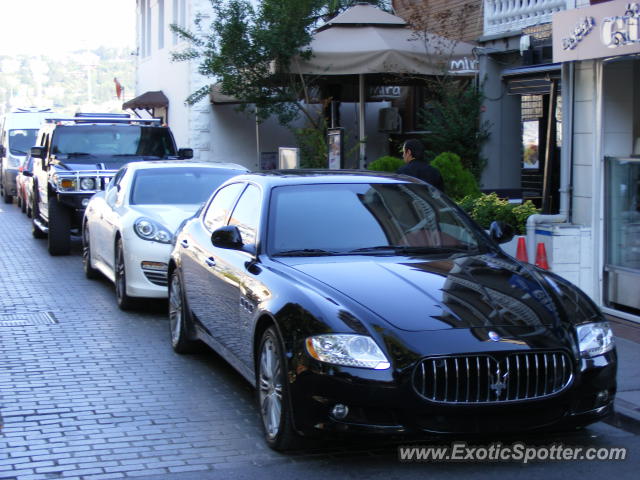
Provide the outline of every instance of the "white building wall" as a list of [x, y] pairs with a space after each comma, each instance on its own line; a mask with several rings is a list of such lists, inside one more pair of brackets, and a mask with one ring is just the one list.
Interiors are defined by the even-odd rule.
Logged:
[[575, 72], [575, 94], [573, 140], [573, 165], [572, 182], [573, 188], [571, 222], [577, 225], [591, 226], [592, 221], [593, 181], [593, 170], [596, 152], [596, 131], [595, 118], [596, 114], [595, 87], [595, 64], [593, 61], [577, 62]]

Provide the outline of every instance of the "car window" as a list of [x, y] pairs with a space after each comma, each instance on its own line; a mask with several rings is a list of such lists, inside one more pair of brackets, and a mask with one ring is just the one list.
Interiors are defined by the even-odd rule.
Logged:
[[245, 245], [251, 245], [256, 243], [256, 237], [258, 228], [260, 209], [260, 202], [261, 196], [259, 188], [254, 185], [249, 184], [238, 201], [236, 206], [233, 211], [229, 224], [237, 227], [241, 234], [242, 240]]
[[203, 220], [205, 225], [208, 230], [212, 231], [224, 225], [233, 207], [238, 196], [245, 186], [243, 183], [234, 183], [223, 188], [218, 191], [212, 201], [211, 201]]
[[154, 168], [138, 170], [135, 175], [131, 189], [130, 205], [173, 205], [186, 204], [199, 205], [206, 201], [219, 186], [230, 178], [238, 174], [237, 170], [226, 169], [220, 168], [179, 166], [181, 167]]
[[277, 187], [273, 191], [270, 204], [269, 235], [270, 251], [275, 253], [295, 250], [314, 249], [336, 252], [392, 247], [403, 247], [431, 249], [444, 248], [468, 250], [478, 249], [478, 238], [467, 222], [453, 205], [439, 197], [433, 195], [427, 186], [415, 184], [337, 184], [333, 185], [312, 185]]

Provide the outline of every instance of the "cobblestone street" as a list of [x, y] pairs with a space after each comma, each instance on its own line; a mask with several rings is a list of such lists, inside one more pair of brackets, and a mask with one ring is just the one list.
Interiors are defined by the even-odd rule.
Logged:
[[[302, 452], [283, 456], [272, 451], [265, 445], [252, 389], [235, 371], [210, 351], [188, 356], [177, 356], [170, 347], [165, 302], [155, 302], [129, 313], [117, 309], [112, 285], [106, 280], [88, 281], [81, 270], [80, 244], [76, 241], [71, 256], [49, 257], [44, 241], [32, 239], [29, 220], [14, 206], [1, 204], [0, 208], [0, 411], [3, 425], [0, 435], [0, 479], [117, 478], [138, 476], [178, 479], [183, 472], [201, 472], [184, 478], [206, 478], [219, 472], [246, 472], [233, 477], [241, 478], [264, 475], [298, 479], [307, 469], [310, 476], [361, 474], [370, 478], [395, 478], [389, 472], [425, 477], [424, 467], [430, 467], [430, 475], [477, 472], [479, 476], [514, 473], [523, 466], [518, 464], [502, 465], [401, 465], [394, 445], [344, 443], [320, 444]], [[626, 446], [637, 451], [637, 435], [600, 423], [582, 432], [534, 441]], [[638, 461], [632, 451], [631, 459], [617, 464], [589, 463], [539, 464], [528, 469], [531, 476], [550, 477], [545, 468], [554, 467], [557, 475], [579, 474], [599, 476], [620, 467], [622, 475], [637, 468]]]

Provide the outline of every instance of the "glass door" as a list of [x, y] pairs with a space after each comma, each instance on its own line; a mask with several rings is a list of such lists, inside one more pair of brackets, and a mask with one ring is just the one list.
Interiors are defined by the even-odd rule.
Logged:
[[606, 157], [605, 222], [605, 271], [607, 304], [635, 309], [640, 309], [640, 157]]

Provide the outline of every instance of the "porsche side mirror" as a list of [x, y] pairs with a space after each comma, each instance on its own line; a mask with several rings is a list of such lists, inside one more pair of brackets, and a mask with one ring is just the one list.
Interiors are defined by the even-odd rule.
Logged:
[[501, 244], [508, 242], [513, 239], [515, 233], [513, 227], [510, 225], [501, 221], [493, 221], [490, 226], [489, 231], [489, 235], [496, 243]]
[[235, 226], [228, 225], [219, 228], [212, 233], [211, 240], [212, 244], [216, 247], [228, 249], [238, 250], [242, 249], [243, 245], [242, 238], [239, 229]]
[[178, 158], [181, 159], [192, 159], [193, 157], [193, 149], [189, 148], [182, 148], [178, 150]]

